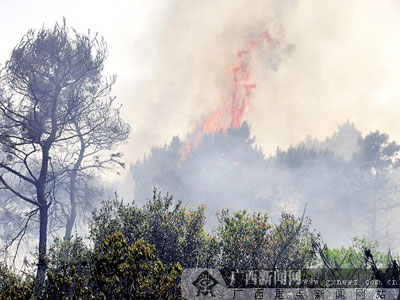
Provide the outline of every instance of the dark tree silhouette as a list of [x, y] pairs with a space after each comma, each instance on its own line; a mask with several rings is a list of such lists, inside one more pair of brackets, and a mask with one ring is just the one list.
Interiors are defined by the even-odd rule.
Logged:
[[[81, 93], [87, 89], [87, 86], [82, 86], [77, 91], [75, 95], [77, 102], [85, 101], [85, 97], [91, 98], [91, 108], [84, 113], [72, 119], [73, 130], [75, 131], [77, 141], [69, 144], [72, 149], [69, 151], [75, 155], [69, 161], [65, 160], [63, 168], [68, 171], [68, 191], [70, 200], [67, 216], [65, 239], [70, 239], [72, 230], [77, 216], [77, 207], [80, 202], [85, 201], [83, 194], [79, 195], [78, 190], [78, 178], [81, 183], [87, 182], [91, 178], [99, 171], [109, 170], [116, 165], [124, 168], [125, 166], [121, 160], [122, 156], [122, 152], [110, 152], [129, 137], [130, 127], [120, 118], [120, 108], [113, 108], [114, 97], [103, 100], [105, 93], [109, 92], [111, 86], [105, 86], [108, 90], [101, 91], [100, 94], [91, 92], [87, 95]], [[59, 205], [66, 205], [63, 201]], [[85, 191], [86, 188], [79, 189]], [[101, 89], [98, 85], [96, 88]]]
[[387, 134], [375, 131], [360, 139], [359, 144], [360, 150], [353, 157], [353, 162], [358, 174], [358, 205], [361, 210], [363, 219], [367, 221], [369, 239], [375, 240], [378, 236], [378, 232], [383, 232], [384, 226], [388, 226], [384, 222], [386, 212], [400, 206], [398, 199], [398, 183], [394, 180], [393, 173], [400, 165], [399, 156], [400, 146], [394, 141], [390, 142]]
[[185, 159], [182, 159], [181, 152], [185, 142], [176, 137], [172, 138], [171, 144], [160, 147], [154, 147], [149, 155], [131, 167], [131, 173], [136, 183], [135, 188], [135, 199], [142, 202], [154, 185], [163, 190], [171, 191], [177, 199], [184, 199], [194, 205], [206, 204], [211, 222], [216, 223], [215, 212], [224, 209], [227, 203], [237, 209], [246, 209], [250, 202], [266, 209], [266, 204], [263, 200], [265, 191], [264, 184], [267, 180], [266, 163], [262, 150], [254, 145], [254, 139], [250, 135], [250, 126], [245, 122], [238, 128], [218, 132], [212, 135], [205, 135], [196, 150], [188, 154]]
[[[92, 167], [100, 168], [109, 163], [120, 163], [121, 154], [113, 154], [107, 159], [101, 159], [97, 153], [102, 150], [112, 148], [111, 144], [126, 138], [129, 132], [129, 126], [122, 122], [117, 111], [110, 111], [113, 100], [99, 100], [108, 96], [113, 80], [106, 79], [101, 74], [107, 54], [107, 49], [104, 40], [96, 35], [83, 35], [67, 27], [64, 20], [62, 25], [56, 24], [53, 29], [30, 30], [15, 48], [2, 73], [1, 84], [3, 91], [0, 106], [0, 138], [2, 145], [2, 154], [0, 162], [0, 178], [1, 188], [14, 197], [28, 203], [34, 213], [39, 212], [39, 248], [36, 281], [38, 286], [45, 280], [49, 208], [52, 203], [56, 202], [56, 189], [61, 181], [69, 177], [71, 199], [76, 193], [75, 183], [77, 174]], [[68, 222], [73, 223], [74, 217]], [[120, 138], [114, 137], [120, 134]]]

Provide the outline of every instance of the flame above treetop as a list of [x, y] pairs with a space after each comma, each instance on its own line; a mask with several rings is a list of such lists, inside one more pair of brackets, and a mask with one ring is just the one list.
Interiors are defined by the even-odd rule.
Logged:
[[204, 135], [216, 133], [220, 131], [226, 131], [232, 128], [238, 128], [242, 123], [244, 114], [246, 110], [250, 105], [250, 98], [252, 94], [258, 86], [252, 82], [248, 63], [252, 51], [262, 43], [269, 45], [273, 41], [267, 31], [257, 40], [251, 40], [247, 49], [237, 51], [236, 57], [231, 69], [231, 77], [232, 87], [229, 97], [222, 96], [216, 111], [212, 113], [203, 120], [201, 125], [193, 132], [188, 136], [181, 151], [181, 159], [184, 161], [188, 154], [198, 147]]

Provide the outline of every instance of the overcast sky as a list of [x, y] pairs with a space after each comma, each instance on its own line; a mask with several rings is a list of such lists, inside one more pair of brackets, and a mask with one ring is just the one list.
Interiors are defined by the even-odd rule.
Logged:
[[246, 48], [251, 40], [258, 39], [266, 30], [277, 42], [275, 48], [256, 51], [249, 60], [253, 81], [258, 85], [245, 116], [252, 125], [252, 132], [268, 154], [278, 146], [285, 147], [302, 139], [308, 134], [322, 139], [332, 133], [338, 125], [349, 119], [364, 132], [379, 129], [388, 133], [400, 142], [400, 1], [346, 0], [235, 0], [95, 1], [42, 1], [22, 0], [10, 1], [0, 0], [0, 63], [4, 64], [14, 46], [30, 28], [51, 27], [65, 16], [69, 25], [82, 32], [89, 28], [103, 36], [108, 44], [109, 52], [105, 73], [117, 75], [118, 79], [113, 92], [123, 106], [123, 116], [133, 127], [133, 135], [125, 149], [127, 162], [134, 162], [153, 146], [165, 143], [177, 134], [183, 137], [200, 123], [202, 119], [215, 109], [221, 97], [230, 93], [230, 70], [237, 50]]

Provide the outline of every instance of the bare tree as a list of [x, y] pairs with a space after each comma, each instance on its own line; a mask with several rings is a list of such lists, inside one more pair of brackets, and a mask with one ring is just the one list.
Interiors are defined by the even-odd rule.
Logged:
[[[91, 122], [93, 115], [100, 114], [100, 110], [110, 101], [96, 101], [109, 95], [113, 80], [108, 80], [101, 75], [104, 61], [107, 55], [107, 49], [104, 40], [96, 35], [92, 37], [90, 33], [83, 35], [66, 27], [65, 20], [63, 25], [56, 24], [53, 29], [30, 30], [14, 49], [2, 72], [1, 86], [4, 91], [0, 104], [0, 136], [2, 154], [0, 158], [0, 178], [1, 188], [28, 204], [33, 210], [39, 211], [39, 233], [38, 262], [36, 280], [38, 285], [45, 280], [49, 208], [56, 199], [57, 183], [68, 174], [70, 178], [79, 169], [74, 167], [70, 168], [72, 161], [79, 162], [79, 156], [84, 154], [76, 154], [77, 141], [86, 136], [95, 139], [103, 134], [106, 126], [101, 129]], [[84, 120], [93, 125], [88, 130], [82, 125]], [[93, 166], [101, 163], [93, 155]], [[79, 170], [85, 168], [80, 161]], [[125, 125], [125, 129], [129, 132], [129, 126]]]
[[[80, 198], [81, 202], [86, 200], [87, 195], [83, 194], [79, 195], [79, 190], [84, 193], [87, 189], [87, 182], [92, 178], [100, 171], [108, 170], [115, 166], [126, 167], [121, 160], [122, 156], [122, 152], [110, 152], [119, 144], [128, 138], [130, 131], [130, 127], [121, 120], [119, 108], [115, 109], [112, 108], [114, 97], [102, 102], [98, 97], [87, 115], [82, 115], [78, 118], [74, 118], [72, 123], [79, 142], [75, 143], [77, 149], [73, 152], [77, 154], [68, 165], [64, 167], [68, 172], [68, 191], [70, 200], [66, 223], [65, 238], [70, 240], [72, 231], [77, 215], [77, 208]], [[78, 177], [84, 186], [79, 189], [77, 185], [78, 183]], [[80, 97], [78, 93], [77, 97], [79, 102]]]

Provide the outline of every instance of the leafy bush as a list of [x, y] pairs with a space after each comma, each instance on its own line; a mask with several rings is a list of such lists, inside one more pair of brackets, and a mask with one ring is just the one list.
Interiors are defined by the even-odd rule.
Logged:
[[178, 262], [184, 267], [204, 266], [207, 259], [209, 237], [204, 229], [205, 215], [205, 206], [200, 206], [196, 209], [189, 209], [168, 195], [162, 196], [159, 191], [154, 190], [153, 197], [144, 207], [140, 208], [133, 204], [125, 204], [117, 198], [104, 202], [102, 207], [99, 211], [95, 211], [93, 215], [93, 221], [90, 227], [90, 236], [95, 245], [101, 244], [106, 236], [121, 231], [126, 238], [128, 245], [132, 245], [140, 240], [155, 246], [156, 256], [159, 257], [164, 264], [174, 264]]
[[121, 232], [105, 237], [103, 243], [92, 250], [88, 249], [80, 238], [73, 241], [58, 242], [50, 251], [51, 265], [49, 269], [45, 289], [45, 294], [48, 299], [175, 299], [179, 293], [179, 287], [178, 280], [182, 270], [179, 264], [171, 265], [167, 267], [155, 256], [155, 248], [139, 240], [133, 245], [129, 246]]
[[[392, 257], [390, 253], [385, 253], [378, 250], [379, 245], [377, 241], [370, 241], [364, 238], [357, 237], [353, 237], [351, 246], [338, 248], [328, 248], [327, 245], [322, 245], [320, 240], [318, 246], [320, 253], [318, 260], [318, 265], [325, 268], [328, 266], [339, 268], [364, 269], [371, 267], [367, 261], [365, 251], [368, 250], [374, 258], [374, 261], [379, 268], [387, 268], [391, 263]], [[399, 260], [397, 256], [393, 258]]]
[[92, 251], [87, 247], [82, 238], [78, 237], [73, 240], [56, 240], [53, 246], [50, 248], [48, 257], [49, 265], [46, 284], [44, 289], [46, 294], [49, 299], [65, 299], [73, 297], [77, 299], [90, 299], [91, 291], [89, 290], [91, 278]]
[[[79, 237], [69, 240], [56, 240], [47, 255], [48, 268], [45, 282], [36, 297], [42, 299], [180, 299], [180, 275], [184, 268], [204, 267], [245, 270], [264, 269], [270, 270], [283, 269], [297, 269], [314, 266], [323, 267], [336, 266], [338, 261], [342, 261], [342, 267], [368, 267], [366, 249], [371, 252], [378, 265], [382, 266], [392, 260], [390, 256], [377, 251], [377, 245], [362, 239], [355, 239], [351, 248], [331, 249], [321, 246], [320, 236], [310, 229], [311, 221], [306, 218], [297, 218], [290, 214], [283, 213], [278, 224], [272, 224], [267, 214], [240, 211], [231, 214], [226, 210], [218, 214], [219, 224], [210, 235], [204, 230], [205, 214], [205, 206], [200, 206], [196, 209], [189, 209], [168, 195], [163, 196], [155, 189], [153, 196], [144, 207], [138, 207], [134, 204], [125, 204], [117, 198], [105, 202], [101, 208], [93, 213], [93, 219], [90, 227], [89, 244]], [[0, 264], [0, 299], [33, 299], [33, 280], [29, 277], [24, 278], [16, 275], [4, 266]], [[398, 267], [392, 261], [393, 271]]]
[[4, 265], [0, 263], [0, 300], [13, 299], [17, 300], [21, 299], [22, 300], [31, 299], [33, 296], [33, 281], [29, 278], [23, 278], [17, 275], [12, 272]]
[[220, 223], [217, 229], [217, 237], [220, 256], [217, 266], [221, 268], [242, 269], [240, 270], [253, 269], [266, 269], [271, 270], [292, 268], [297, 269], [312, 265], [316, 258], [312, 246], [312, 240], [317, 236], [309, 230], [310, 220], [306, 220], [296, 219], [293, 215], [283, 213], [279, 224], [275, 225], [271, 224], [267, 214], [256, 213], [250, 214], [245, 211], [237, 212], [230, 216], [227, 211], [223, 211], [220, 216]]

